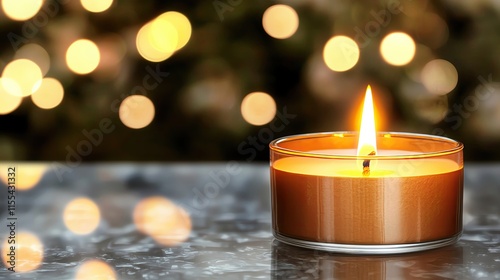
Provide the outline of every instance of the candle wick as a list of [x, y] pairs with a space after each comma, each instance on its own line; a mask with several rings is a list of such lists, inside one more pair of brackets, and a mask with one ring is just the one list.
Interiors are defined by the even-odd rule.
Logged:
[[[363, 161], [363, 176], [369, 176], [370, 174], [370, 159], [367, 159]], [[368, 154], [369, 155], [375, 155], [375, 151], [373, 151]]]

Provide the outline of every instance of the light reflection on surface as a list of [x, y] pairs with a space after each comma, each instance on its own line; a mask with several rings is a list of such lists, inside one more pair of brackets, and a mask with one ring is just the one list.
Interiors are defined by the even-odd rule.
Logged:
[[447, 268], [452, 269], [456, 266], [464, 263], [464, 248], [457, 246], [451, 246], [422, 252], [393, 255], [382, 255], [378, 256], [362, 255], [334, 254], [322, 251], [305, 249], [291, 246], [275, 241], [272, 245], [272, 259], [271, 279], [288, 279], [292, 278], [301, 279], [345, 279], [349, 280], [368, 279], [380, 280], [395, 279], [441, 279], [439, 269]]
[[[34, 188], [40, 181], [45, 173], [47, 169], [47, 165], [42, 163], [15, 163], [7, 165], [5, 164], [0, 165], [0, 178], [6, 185], [9, 182], [13, 183], [13, 180], [7, 178], [15, 178], [14, 183], [17, 190], [25, 191]], [[11, 169], [8, 168], [15, 168], [15, 171]], [[10, 172], [13, 174], [8, 174]]]
[[112, 280], [117, 279], [114, 269], [106, 263], [100, 260], [89, 260], [80, 265], [77, 270], [75, 277], [75, 280]]
[[157, 243], [168, 246], [174, 246], [187, 240], [191, 231], [192, 226], [190, 217], [186, 211], [166, 198], [157, 196], [141, 200], [136, 206], [133, 213], [133, 219], [136, 226], [139, 231], [152, 237]]
[[[4, 265], [8, 268], [14, 265], [15, 272], [27, 272], [32, 271], [40, 267], [44, 257], [43, 250], [43, 244], [37, 236], [28, 232], [18, 232], [15, 236], [15, 246], [12, 242], [13, 239], [6, 238], [2, 245], [2, 257]], [[12, 258], [7, 254], [15, 254], [15, 258]], [[11, 259], [15, 261], [14, 263], [10, 263]], [[14, 245], [14, 249], [10, 247]]]
[[63, 213], [63, 219], [64, 223], [69, 230], [74, 233], [80, 235], [84, 235], [92, 233], [96, 229], [100, 222], [100, 211], [98, 207], [95, 202], [87, 198], [81, 197], [82, 198], [77, 198], [69, 202], [66, 206]]

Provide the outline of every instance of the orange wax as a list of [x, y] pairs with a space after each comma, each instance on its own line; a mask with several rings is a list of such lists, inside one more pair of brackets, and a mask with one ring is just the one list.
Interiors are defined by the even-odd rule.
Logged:
[[279, 235], [295, 239], [323, 243], [371, 245], [378, 245], [420, 243], [456, 237], [462, 230], [463, 165], [461, 155], [462, 145], [447, 140], [430, 138], [426, 140], [424, 136], [400, 134], [397, 139], [379, 136], [381, 150], [387, 149], [406, 150], [420, 153], [406, 156], [374, 157], [372, 163], [375, 165], [368, 176], [363, 175], [359, 160], [355, 157], [347, 157], [307, 152], [319, 149], [335, 149], [352, 148], [353, 137], [346, 135], [347, 139], [321, 134], [316, 135], [292, 137], [288, 140], [279, 140], [272, 143], [271, 162], [271, 184], [273, 223], [273, 230]]

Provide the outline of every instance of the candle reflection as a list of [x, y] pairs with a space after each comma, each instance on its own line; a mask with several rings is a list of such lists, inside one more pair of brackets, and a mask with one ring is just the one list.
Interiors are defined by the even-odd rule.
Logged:
[[459, 246], [450, 246], [438, 249], [416, 253], [386, 256], [360, 256], [342, 255], [313, 250], [304, 249], [291, 246], [276, 241], [273, 243], [272, 260], [272, 279], [288, 279], [292, 277], [299, 279], [307, 278], [324, 279], [371, 279], [375, 280], [390, 279], [412, 279], [431, 278], [435, 277], [442, 271], [456, 265], [463, 264], [463, 248]]

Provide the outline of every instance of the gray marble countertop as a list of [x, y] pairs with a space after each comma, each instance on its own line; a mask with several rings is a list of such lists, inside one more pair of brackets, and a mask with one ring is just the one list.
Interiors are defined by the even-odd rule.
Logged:
[[[341, 255], [292, 247], [273, 240], [270, 226], [271, 222], [268, 164], [246, 164], [233, 162], [216, 164], [91, 164], [65, 169], [50, 168], [36, 187], [27, 191], [18, 191], [16, 198], [16, 235], [26, 232], [37, 237], [41, 241], [43, 259], [34, 270], [21, 273], [8, 271], [3, 263], [0, 267], [0, 279], [90, 279], [83, 276], [99, 272], [113, 277], [101, 279], [482, 279], [500, 279], [500, 165], [467, 165], [465, 169], [464, 220], [465, 229], [460, 241], [455, 245], [419, 253], [379, 256]], [[153, 197], [163, 197], [174, 203], [177, 213], [190, 213], [168, 225], [187, 229], [187, 235], [166, 240], [157, 238], [154, 231], [166, 228], [151, 225], [144, 231], [144, 225], [136, 218], [137, 205]], [[97, 217], [90, 216], [83, 219], [77, 215], [90, 215], [85, 208], [73, 210], [73, 218], [80, 223], [69, 227], [65, 214], [70, 202], [81, 197], [89, 198], [99, 209]], [[0, 186], [0, 234], [3, 240], [9, 233], [7, 226], [7, 188]], [[142, 218], [161, 223], [162, 215], [143, 215]], [[86, 235], [77, 232], [88, 228], [97, 219], [96, 228]], [[100, 266], [88, 266], [92, 262], [99, 262]]]

